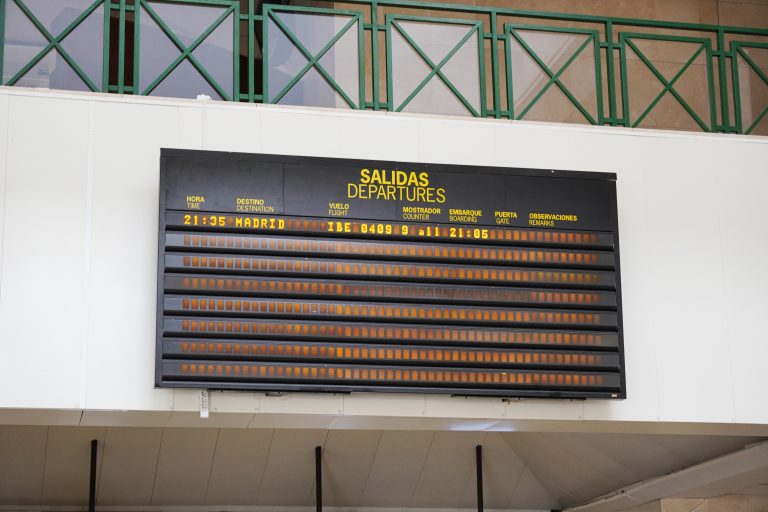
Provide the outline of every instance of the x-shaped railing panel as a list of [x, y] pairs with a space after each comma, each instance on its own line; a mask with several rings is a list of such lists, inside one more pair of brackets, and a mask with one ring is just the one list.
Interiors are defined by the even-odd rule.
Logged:
[[[388, 96], [392, 109], [397, 112], [402, 111], [424, 88], [430, 80], [437, 76], [448, 88], [451, 92], [473, 116], [480, 117], [485, 115], [485, 99], [484, 88], [480, 86], [480, 99], [479, 108], [475, 108], [444, 73], [442, 69], [473, 35], [478, 38], [478, 55], [480, 79], [480, 83], [483, 84], [484, 66], [482, 31], [482, 22], [452, 19], [437, 19], [414, 16], [388, 15], [386, 19], [387, 27], [387, 57], [389, 73], [388, 78]], [[395, 105], [393, 97], [392, 54], [392, 32], [395, 28], [430, 70], [427, 75], [407, 97], [399, 105]], [[411, 21], [466, 26], [469, 30], [451, 49], [440, 62], [436, 64], [405, 30], [399, 21]]]
[[[597, 117], [601, 119], [602, 105], [602, 87], [599, 81], [600, 76], [599, 33], [595, 30], [552, 27], [545, 27], [533, 25], [507, 24], [505, 32], [506, 44], [508, 103], [513, 116], [517, 119], [522, 119], [554, 84], [559, 89], [590, 124], [598, 124], [598, 122], [583, 105], [563, 83], [561, 79], [562, 75], [590, 44], [593, 45], [595, 68]], [[511, 39], [516, 41], [546, 75], [549, 78], [547, 82], [530, 102], [524, 107], [518, 115], [514, 116], [513, 75], [513, 65], [511, 51]], [[586, 36], [584, 41], [555, 73], [523, 38], [519, 31], [538, 31], [546, 33], [552, 33], [582, 35]]]
[[[671, 94], [696, 123], [705, 131], [711, 131], [711, 127], [715, 124], [714, 84], [713, 80], [711, 43], [709, 39], [687, 37], [661, 36], [650, 34], [620, 33], [622, 79], [622, 90], [625, 120], [629, 123], [629, 98], [627, 72], [627, 60], [626, 49], [630, 48], [661, 83], [663, 88], [645, 109], [630, 126], [637, 127], [656, 106], [667, 93]], [[675, 84], [698, 58], [702, 52], [706, 52], [707, 75], [710, 116], [710, 126], [707, 125], [690, 105], [674, 87]], [[687, 43], [699, 45], [695, 50], [693, 54], [670, 80], [667, 79], [633, 41], [638, 39], [665, 42], [674, 42]]]
[[[270, 68], [269, 58], [264, 57], [264, 97], [268, 99], [268, 103], [278, 103], [313, 67], [331, 88], [342, 98], [349, 107], [355, 109], [360, 108], [364, 103], [364, 89], [362, 73], [363, 63], [362, 58], [363, 32], [361, 12], [342, 10], [334, 10], [303, 7], [299, 12], [326, 16], [349, 17], [348, 22], [315, 54], [307, 48], [280, 17], [278, 13], [283, 12], [293, 13], [297, 10], [286, 7], [264, 5], [264, 33], [267, 34], [270, 29], [269, 23], [272, 22], [307, 60], [306, 64], [276, 94], [271, 95], [268, 90], [268, 79]], [[357, 25], [357, 45], [359, 72], [359, 81], [358, 102], [353, 101], [348, 93], [325, 68], [320, 61], [349, 30]], [[263, 55], [268, 56], [266, 37], [265, 37]]]
[[[151, 6], [150, 0], [138, 0], [136, 12], [136, 26], [140, 26], [140, 14], [142, 7], [154, 22], [179, 50], [179, 55], [139, 94], [148, 95], [164, 80], [186, 59], [223, 99], [231, 101], [232, 92], [227, 92], [208, 72], [193, 53], [230, 15], [237, 16], [238, 2], [218, 2], [204, 5], [224, 8], [222, 12], [210, 26], [187, 47]], [[140, 43], [140, 33], [137, 28], [137, 36], [134, 41], [137, 46], [135, 53], [136, 58], [134, 83], [139, 84], [138, 76], [140, 68], [138, 60], [140, 54], [138, 50]], [[236, 45], [234, 51], [234, 59], [240, 53]], [[237, 22], [234, 29], [237, 30]]]
[[[760, 67], [745, 50], [746, 48], [764, 49], [768, 52], [768, 43], [740, 42], [731, 42], [731, 48], [734, 56], [732, 63], [733, 69], [734, 92], [736, 120], [738, 130], [742, 133], [743, 125], [743, 117], [741, 105], [741, 101], [740, 80], [738, 68], [738, 60], [743, 59], [747, 64], [757, 75], [763, 82], [768, 87], [768, 72], [761, 69]], [[743, 133], [749, 135], [768, 114], [768, 103], [756, 117], [751, 124]]]
[[24, 14], [45, 39], [48, 44], [39, 52], [11, 78], [7, 81], [6, 85], [14, 85], [42, 60], [50, 51], [55, 50], [66, 62], [91, 91], [97, 92], [101, 90], [62, 46], [62, 41], [96, 10], [104, 4], [104, 0], [95, 0], [62, 31], [56, 37], [52, 34], [25, 4], [23, 0], [6, 0], [14, 3]]
[[[729, 133], [760, 133], [767, 123], [768, 105], [756, 103], [760, 99], [745, 88], [744, 73], [748, 73], [754, 87], [768, 82], [768, 71], [751, 48], [768, 48], [768, 30], [763, 29], [644, 20], [562, 13], [523, 11], [502, 7], [453, 4], [430, 4], [409, 0], [356, 0], [350, 10], [304, 6], [271, 5], [249, 0], [0, 0], [0, 79], [6, 85], [31, 85], [138, 94], [188, 94], [195, 86], [230, 101], [284, 102], [305, 84], [300, 101], [313, 101], [314, 86], [333, 93], [335, 105], [378, 110], [417, 110], [416, 103], [439, 112], [444, 102], [451, 104], [443, 112], [513, 119], [533, 118], [536, 106], [558, 105], [563, 100], [574, 106], [586, 122], [618, 126], [643, 126], [669, 102], [693, 128]], [[477, 24], [479, 62], [471, 61], [472, 71], [461, 74], [475, 48], [466, 43], [446, 60], [446, 53], [465, 31], [446, 31], [448, 44], [424, 42], [424, 33], [416, 33], [405, 20], [447, 24]], [[654, 39], [661, 41], [695, 42], [697, 55], [680, 59], [683, 69], [667, 71], [638, 39]], [[554, 59], [523, 31], [581, 32], [583, 26], [588, 40], [569, 60], [567, 54], [580, 43], [563, 45]], [[340, 34], [321, 20], [320, 37], [335, 35], [324, 46], [311, 25], [298, 32], [289, 20], [269, 15], [273, 11], [300, 15], [353, 16]], [[262, 28], [269, 27], [292, 52], [290, 71], [271, 76]], [[222, 8], [222, 16], [198, 38], [197, 34], [219, 14], [210, 11], [200, 19], [170, 18], [171, 6]], [[642, 79], [657, 87], [640, 108], [630, 109]], [[162, 49], [142, 43], [141, 19], [148, 21], [153, 36], [161, 38]], [[533, 82], [510, 65], [510, 43], [516, 59], [522, 55], [527, 70], [538, 76]], [[358, 68], [344, 67], [352, 58], [351, 34], [358, 25]], [[590, 71], [595, 73], [597, 104], [583, 82]], [[394, 71], [390, 49], [392, 34], [406, 57], [396, 55]], [[233, 62], [224, 69], [219, 56], [224, 45]], [[627, 53], [639, 71], [642, 76], [628, 75]], [[584, 58], [591, 43], [596, 51], [594, 66]], [[511, 32], [504, 22], [524, 18], [530, 25], [514, 25]], [[709, 86], [710, 120], [706, 114], [706, 91]], [[580, 74], [579, 86], [571, 85], [571, 74]], [[753, 94], [753, 112], [748, 113], [749, 99], [743, 94]], [[706, 66], [707, 76], [692, 83], [691, 75], [702, 75]], [[232, 44], [224, 39], [232, 21]], [[406, 79], [394, 79], [395, 98], [392, 94], [392, 73]], [[264, 66], [260, 73], [256, 63], [263, 58]], [[517, 77], [523, 76], [524, 95]], [[507, 63], [498, 51], [505, 48]], [[479, 80], [474, 77], [476, 68], [481, 68]], [[385, 83], [389, 96], [380, 93]], [[194, 25], [193, 34], [182, 31]], [[333, 53], [342, 45], [345, 52]], [[624, 29], [643, 33], [619, 32]]]

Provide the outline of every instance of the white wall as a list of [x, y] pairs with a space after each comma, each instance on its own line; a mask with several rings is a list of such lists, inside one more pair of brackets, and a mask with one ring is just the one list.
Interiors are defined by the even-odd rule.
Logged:
[[768, 305], [768, 138], [680, 133], [359, 112], [94, 95], [0, 88], [0, 390], [0, 422], [30, 422], [36, 413], [50, 418], [56, 408], [58, 421], [88, 424], [195, 424], [198, 396], [194, 391], [153, 390], [159, 157], [160, 147], [356, 158], [617, 172], [628, 398], [624, 401], [505, 401], [413, 395], [294, 395], [271, 397], [253, 393], [218, 393], [211, 399], [215, 414], [208, 424], [235, 426], [300, 426], [526, 429], [526, 420], [539, 420], [556, 429], [618, 430], [630, 428], [651, 431], [680, 422], [679, 430], [712, 425], [750, 424], [768, 435], [768, 335], [765, 327]]

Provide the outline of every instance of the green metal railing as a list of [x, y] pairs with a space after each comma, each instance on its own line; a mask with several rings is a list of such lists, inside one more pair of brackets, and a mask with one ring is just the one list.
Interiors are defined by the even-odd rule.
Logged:
[[[131, 92], [143, 95], [149, 95], [186, 59], [205, 79], [224, 100], [232, 101], [232, 92], [226, 90], [196, 57], [194, 52], [228, 17], [239, 15], [239, 3], [235, 0], [225, 0], [202, 2], [194, 2], [208, 6], [221, 7], [214, 21], [210, 24], [188, 45], [183, 42], [166, 22], [156, 11], [153, 5], [161, 2], [151, 2], [147, 0], [136, 0], [136, 6], [133, 10], [134, 14], [134, 58], [133, 69], [134, 83], [140, 83], [139, 79], [141, 66], [140, 55], [141, 30], [141, 16], [148, 15], [154, 22], [179, 50], [178, 55], [145, 87], [131, 87]], [[239, 61], [235, 57], [239, 52], [239, 24], [235, 23], [233, 27], [233, 46], [232, 53], [234, 76], [240, 74], [237, 68]], [[119, 7], [123, 17], [119, 24], [124, 27], [124, 12], [127, 7], [124, 2], [120, 2]], [[126, 64], [124, 54], [117, 65], [123, 68]], [[116, 87], [121, 88], [119, 79]], [[125, 91], [124, 82], [121, 87]]]
[[[18, 70], [6, 79], [3, 73], [5, 61], [5, 43], [6, 27], [6, 0], [0, 0], [0, 77], [3, 77], [2, 85], [15, 85], [48, 55], [53, 52], [57, 53], [71, 68], [80, 80], [92, 91], [102, 91], [107, 85], [108, 53], [104, 50], [101, 81], [95, 79], [86, 72], [62, 45], [63, 40], [73, 32], [88, 18], [104, 5], [105, 0], [96, 0], [83, 5], [82, 11], [69, 23], [64, 27], [54, 33], [41, 21], [39, 16], [23, 1], [15, 2], [10, 0], [13, 4], [37, 32], [36, 36], [44, 38], [44, 46]], [[108, 10], [103, 8], [104, 24], [104, 41], [108, 41], [109, 19]]]
[[[429, 112], [428, 89], [438, 87], [452, 98], [463, 115], [501, 119], [544, 119], [628, 127], [676, 127], [687, 129], [725, 133], [768, 134], [768, 81], [768, 30], [760, 29], [519, 10], [403, 0], [350, 0], [328, 3], [328, 7], [262, 4], [255, 0], [87, 0], [54, 31], [39, 13], [56, 3], [45, 0], [0, 0], [0, 75], [3, 85], [27, 85], [31, 70], [40, 68], [51, 53], [61, 58], [90, 91], [143, 95], [155, 94], [184, 65], [205, 82], [221, 100], [274, 103], [323, 101], [341, 108]], [[87, 40], [83, 22], [103, 13], [103, 30], [93, 31], [94, 48], [103, 48], [102, 77], [98, 80], [81, 65], [83, 43], [73, 52], [66, 48], [77, 37]], [[152, 55], [142, 27], [150, 22], [160, 29], [177, 53], [155, 73], [138, 81]], [[169, 22], [158, 10], [169, 5], [197, 9], [211, 18], [197, 26], [198, 33], [179, 35], [179, 19]], [[218, 42], [216, 48], [229, 58], [226, 86], [210, 66], [222, 58], [201, 55], [214, 33], [229, 29], [224, 20], [233, 20], [226, 44]], [[19, 19], [29, 33], [35, 44], [15, 39]], [[329, 27], [306, 38], [313, 23]], [[281, 57], [269, 43], [270, 37], [280, 42]], [[403, 75], [417, 76], [413, 84], [404, 85]], [[466, 66], [466, 73], [456, 73], [458, 58]], [[350, 70], [356, 74], [356, 80], [341, 80]], [[318, 92], [318, 76], [326, 90]]]

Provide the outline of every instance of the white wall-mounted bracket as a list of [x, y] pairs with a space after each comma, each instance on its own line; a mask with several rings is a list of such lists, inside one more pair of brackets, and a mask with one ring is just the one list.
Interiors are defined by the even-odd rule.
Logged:
[[207, 389], [200, 389], [200, 418], [205, 419], [209, 417], [209, 393]]

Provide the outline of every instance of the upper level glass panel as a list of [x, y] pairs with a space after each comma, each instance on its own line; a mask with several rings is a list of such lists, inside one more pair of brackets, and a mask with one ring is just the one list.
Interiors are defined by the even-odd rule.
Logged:
[[350, 5], [322, 0], [309, 5], [268, 4], [247, 0], [0, 0], [0, 76], [3, 85], [187, 98], [203, 95], [216, 100], [519, 120], [768, 135], [768, 30], [548, 12], [537, 13], [500, 7], [464, 6], [459, 3], [426, 5], [414, 0], [358, 0]]
[[2, 57], [2, 83], [19, 86], [90, 91], [101, 90], [103, 79], [105, 10], [102, 0], [64, 0], [53, 2], [46, 0], [9, 0], [5, 3]]
[[268, 7], [265, 11], [266, 27], [266, 48], [264, 70], [267, 86], [265, 90], [268, 103], [345, 108], [360, 108], [360, 58], [362, 50], [360, 46], [362, 30], [360, 17], [326, 10], [314, 10], [307, 12], [299, 12]]

